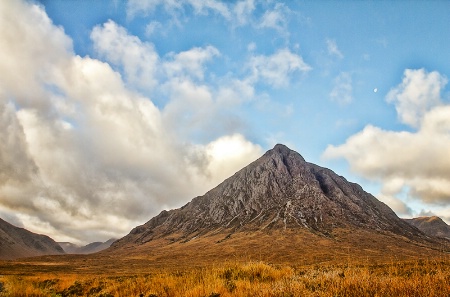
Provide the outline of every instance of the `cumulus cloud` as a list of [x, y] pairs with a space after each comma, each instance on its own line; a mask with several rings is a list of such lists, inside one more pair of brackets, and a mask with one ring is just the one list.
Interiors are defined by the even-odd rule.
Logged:
[[252, 79], [256, 81], [260, 80], [275, 87], [281, 87], [289, 84], [290, 76], [295, 73], [305, 73], [313, 69], [306, 63], [305, 63], [302, 57], [292, 52], [288, 49], [281, 49], [269, 56], [259, 55], [253, 56], [250, 60], [247, 66], [250, 70]]
[[[181, 126], [192, 127], [186, 132], [193, 134], [202, 119], [215, 117], [216, 105], [227, 103], [230, 96], [253, 96], [253, 87], [241, 80], [230, 80], [234, 83], [213, 90], [197, 82], [203, 80], [203, 64], [220, 53], [213, 47], [197, 48], [163, 57], [157, 54], [152, 44], [143, 42], [112, 21], [94, 28], [91, 35], [95, 50], [102, 60], [74, 55], [71, 42], [62, 29], [53, 25], [41, 6], [17, 1], [2, 1], [0, 5], [0, 39], [7, 41], [0, 49], [0, 102], [0, 214], [17, 213], [14, 220], [32, 231], [48, 234], [58, 240], [81, 241], [96, 241], [121, 236], [138, 224], [145, 222], [162, 209], [177, 207], [221, 182], [226, 177], [260, 156], [263, 151], [237, 131], [222, 126], [206, 140], [197, 143], [182, 134]], [[167, 87], [169, 103], [163, 109], [158, 108], [152, 101], [134, 90], [156, 86]], [[179, 111], [172, 114], [191, 114], [191, 118], [186, 121], [170, 115], [172, 108]], [[211, 108], [209, 112], [187, 107], [204, 105]], [[238, 85], [234, 92], [226, 91], [234, 85]], [[228, 150], [227, 162], [222, 153]], [[123, 78], [117, 70], [125, 74]]]
[[207, 46], [203, 48], [196, 47], [179, 53], [170, 52], [166, 56], [162, 57], [157, 53], [153, 44], [149, 42], [143, 42], [136, 36], [131, 35], [122, 27], [117, 24], [110, 20], [104, 24], [96, 26], [92, 31], [91, 36], [95, 49], [99, 56], [101, 58], [122, 70], [125, 75], [125, 80], [128, 85], [133, 85], [150, 92], [153, 87], [162, 83], [175, 77], [192, 78], [202, 80], [204, 76], [204, 64], [220, 54], [218, 50], [212, 46]]
[[419, 127], [421, 121], [424, 115], [434, 107], [441, 104], [441, 92], [444, 86], [447, 84], [448, 80], [435, 71], [428, 73], [423, 69], [415, 70], [407, 69], [404, 73], [404, 77], [402, 83], [390, 91], [387, 96], [387, 101], [395, 104], [398, 116], [401, 122], [416, 128]]
[[143, 42], [136, 36], [129, 35], [125, 29], [114, 22], [110, 20], [104, 24], [96, 26], [91, 33], [91, 38], [94, 44], [94, 48], [101, 58], [105, 59], [109, 62], [118, 67], [122, 67], [125, 75], [125, 81], [139, 88], [146, 89], [151, 89], [157, 85], [157, 71], [159, 63], [159, 57], [152, 44]]
[[330, 95], [331, 100], [338, 103], [343, 105], [348, 104], [352, 101], [352, 79], [350, 73], [346, 72], [341, 72], [334, 80], [334, 86], [332, 90], [329, 95]]
[[413, 70], [408, 69], [404, 73], [403, 81], [388, 94], [387, 101], [394, 103], [400, 119], [404, 122], [411, 125], [413, 131], [389, 131], [370, 125], [366, 126], [363, 130], [348, 138], [345, 143], [337, 146], [332, 145], [328, 146], [324, 153], [325, 158], [345, 158], [349, 163], [351, 170], [370, 180], [379, 181], [382, 185], [380, 197], [390, 197], [396, 200], [405, 190], [409, 199], [417, 199], [424, 203], [432, 205], [447, 205], [450, 201], [450, 182], [447, 178], [450, 174], [450, 160], [448, 152], [450, 151], [450, 105], [444, 101], [441, 95], [444, 89], [447, 79], [437, 72], [428, 72], [423, 69]]

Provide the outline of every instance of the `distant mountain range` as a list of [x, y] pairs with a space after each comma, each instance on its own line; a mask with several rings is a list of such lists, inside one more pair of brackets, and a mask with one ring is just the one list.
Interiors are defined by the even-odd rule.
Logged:
[[445, 223], [442, 219], [436, 216], [429, 217], [421, 217], [410, 219], [405, 219], [405, 221], [414, 226], [426, 234], [430, 236], [445, 238], [450, 240], [450, 226]]
[[420, 230], [398, 217], [389, 207], [361, 188], [358, 184], [352, 183], [330, 170], [305, 161], [301, 155], [285, 146], [278, 144], [257, 160], [247, 166], [204, 195], [197, 197], [181, 208], [162, 212], [143, 225], [136, 227], [126, 236], [114, 242], [107, 252], [115, 254], [142, 255], [164, 262], [182, 259], [189, 261], [204, 261], [210, 259], [241, 257], [253, 258], [258, 257], [275, 261], [313, 257], [331, 258], [352, 255], [352, 257], [407, 256], [425, 255], [437, 251], [438, 239], [427, 236]]
[[64, 254], [64, 251], [61, 246], [48, 236], [33, 233], [23, 228], [18, 228], [0, 218], [0, 259], [7, 260], [26, 257], [30, 257], [43, 255]]
[[105, 242], [95, 242], [88, 244], [84, 246], [77, 245], [69, 242], [58, 242], [58, 243], [63, 249], [67, 254], [89, 254], [98, 252], [106, 249], [110, 247], [113, 242], [117, 240], [113, 238]]
[[98, 252], [107, 249], [117, 239], [111, 239], [105, 242], [94, 242], [84, 246], [75, 245], [75, 244], [67, 242], [56, 242], [48, 236], [34, 233], [22, 228], [17, 227], [7, 222], [0, 218], [0, 260], [11, 260], [21, 258], [47, 255], [72, 254], [89, 254]]

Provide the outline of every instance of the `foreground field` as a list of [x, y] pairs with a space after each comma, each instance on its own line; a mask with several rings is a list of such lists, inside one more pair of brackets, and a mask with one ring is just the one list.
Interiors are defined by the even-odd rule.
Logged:
[[409, 296], [450, 296], [450, 261], [441, 259], [378, 264], [313, 265], [296, 267], [271, 265], [263, 262], [237, 263], [229, 263], [222, 266], [179, 271], [154, 271], [148, 274], [119, 276], [90, 275], [46, 273], [34, 275], [0, 275], [0, 296], [153, 296], [203, 296], [207, 297], [232, 296]]

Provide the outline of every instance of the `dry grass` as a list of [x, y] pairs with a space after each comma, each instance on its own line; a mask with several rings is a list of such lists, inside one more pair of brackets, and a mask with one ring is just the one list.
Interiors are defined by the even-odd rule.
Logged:
[[225, 234], [200, 237], [192, 241], [167, 243], [165, 239], [156, 240], [143, 245], [126, 247], [117, 251], [112, 250], [90, 255], [47, 256], [13, 261], [0, 261], [0, 296], [101, 296], [105, 297], [118, 296], [192, 296], [213, 297], [238, 296], [427, 296], [450, 296], [450, 262], [447, 243], [437, 246], [425, 243], [412, 242], [398, 236], [359, 230], [339, 230], [330, 238], [304, 231], [286, 231], [282, 232], [236, 233], [224, 240]]
[[220, 266], [177, 271], [154, 271], [149, 274], [120, 276], [93, 275], [60, 275], [53, 273], [42, 273], [35, 275], [5, 275], [0, 277], [1, 289], [0, 296], [141, 296], [193, 296], [217, 297], [234, 296], [379, 296], [450, 296], [450, 260], [422, 260], [384, 264], [373, 264], [317, 265], [301, 266], [297, 267], [272, 265], [263, 262], [237, 263], [227, 263]]

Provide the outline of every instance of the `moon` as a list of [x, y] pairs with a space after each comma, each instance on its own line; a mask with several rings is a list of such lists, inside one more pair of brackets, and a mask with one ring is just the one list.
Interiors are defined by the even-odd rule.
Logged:
[[375, 93], [377, 93], [378, 89], [376, 88], [374, 88], [373, 91]]

